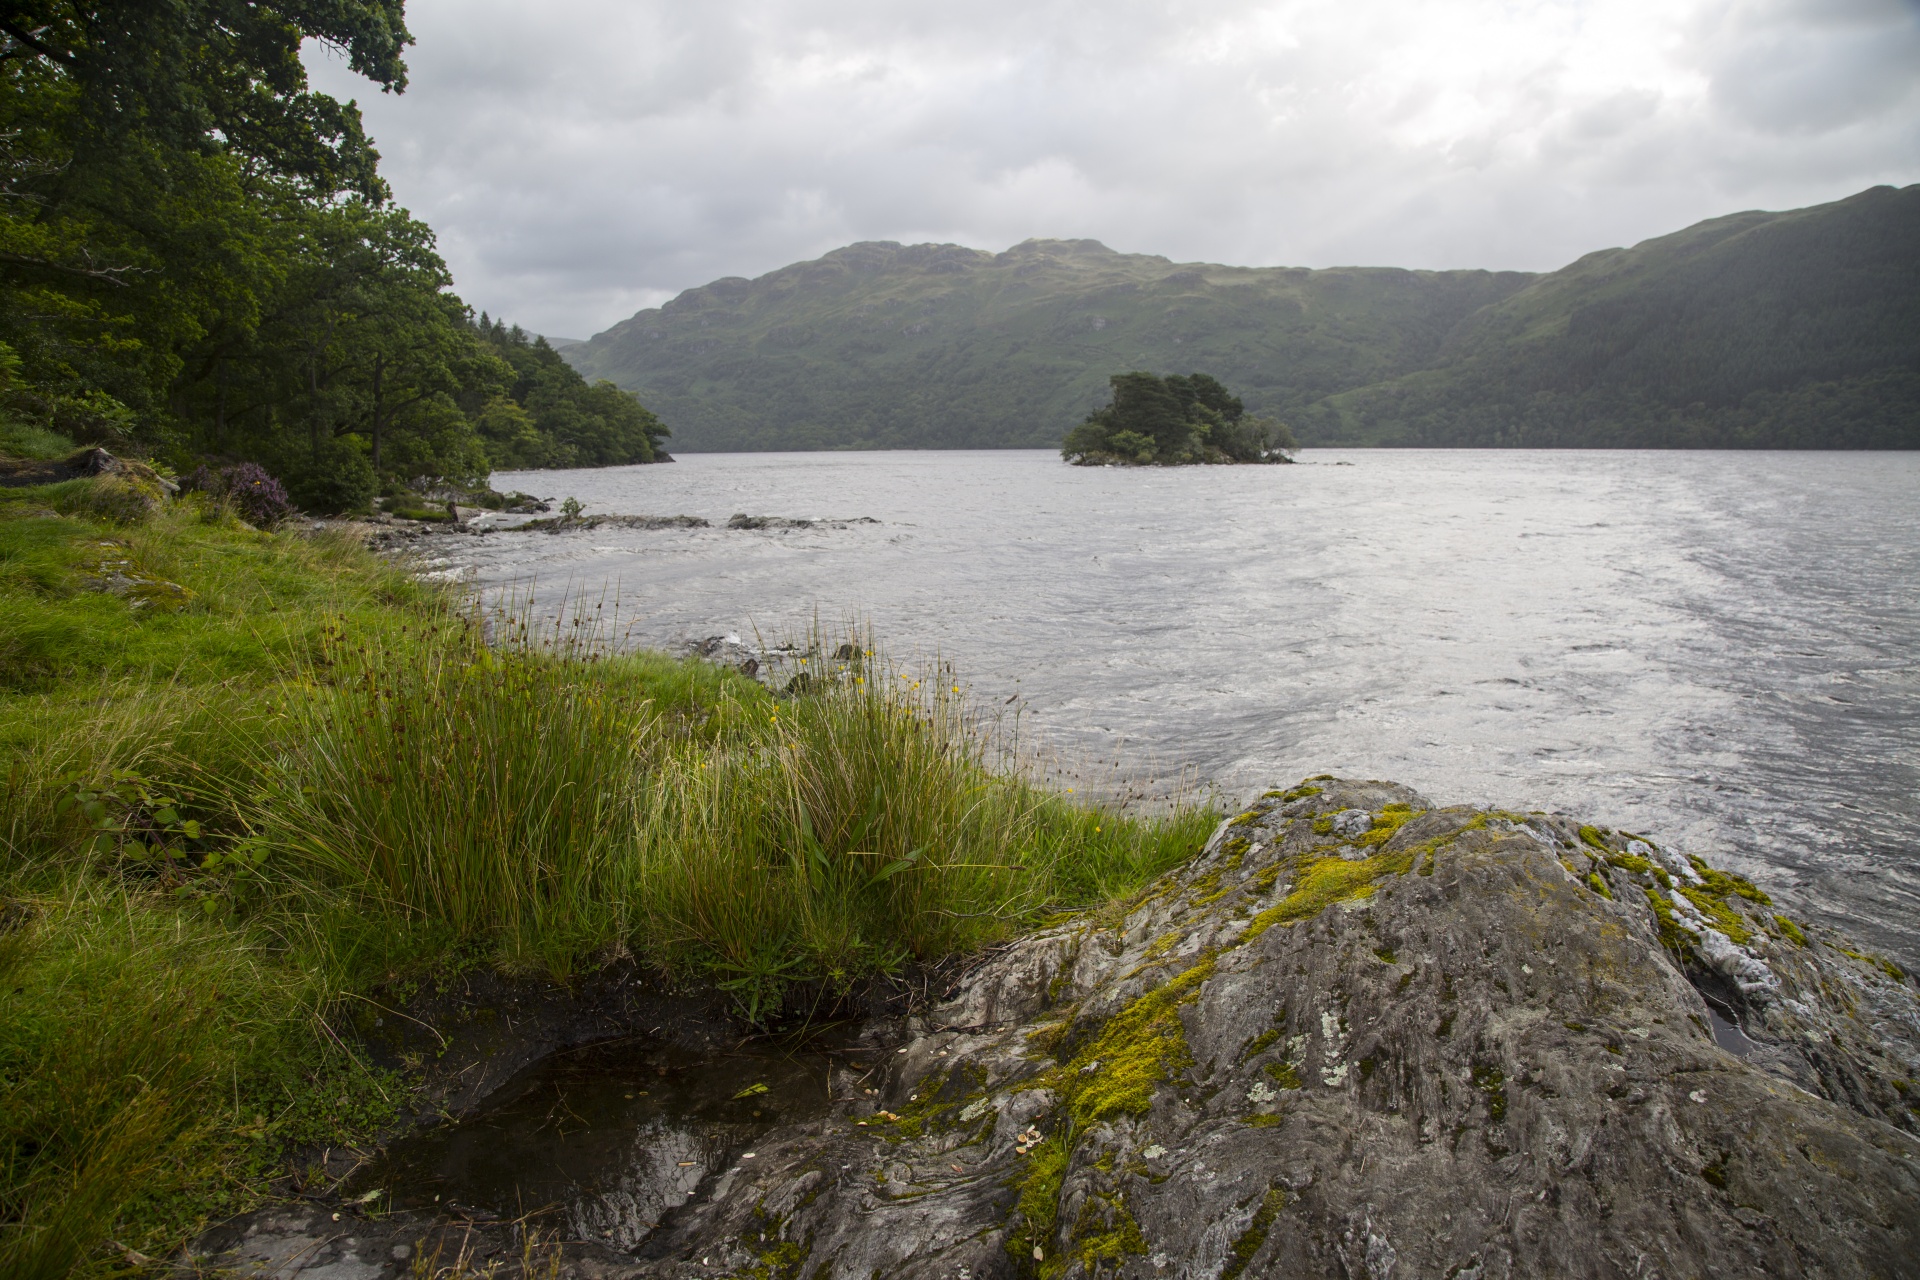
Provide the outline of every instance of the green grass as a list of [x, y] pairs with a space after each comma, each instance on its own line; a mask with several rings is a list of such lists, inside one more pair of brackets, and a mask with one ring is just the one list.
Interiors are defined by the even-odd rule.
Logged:
[[0, 455], [39, 460], [55, 459], [71, 452], [75, 447], [73, 441], [63, 434], [44, 427], [21, 422], [0, 410]]
[[161, 1255], [177, 1244], [182, 1225], [247, 1204], [290, 1144], [320, 1140], [390, 1118], [400, 1090], [336, 1045], [320, 1026], [331, 976], [327, 965], [293, 963], [285, 934], [220, 920], [109, 877], [71, 877], [58, 894], [9, 895], [13, 924], [0, 941], [0, 1275], [48, 1278], [102, 1269], [101, 1242], [110, 1236], [135, 1249]]
[[777, 696], [736, 672], [654, 653], [609, 655], [584, 607], [581, 626], [541, 632], [516, 612], [488, 614], [377, 559], [347, 536], [254, 532], [219, 509], [179, 501], [142, 521], [74, 481], [0, 493], [0, 1052], [0, 1275], [51, 1276], [124, 1273], [126, 1249], [166, 1257], [200, 1222], [255, 1199], [297, 1146], [366, 1138], [404, 1100], [407, 1082], [375, 1074], [337, 1028], [357, 995], [475, 963], [566, 977], [625, 953], [724, 990], [754, 1019], [772, 1020], [799, 983], [813, 995], [1004, 937], [1056, 912], [1093, 906], [1136, 889], [1198, 848], [1215, 818], [1192, 808], [1149, 819], [1079, 805], [1010, 769], [961, 698], [867, 658], [830, 664], [803, 695]]

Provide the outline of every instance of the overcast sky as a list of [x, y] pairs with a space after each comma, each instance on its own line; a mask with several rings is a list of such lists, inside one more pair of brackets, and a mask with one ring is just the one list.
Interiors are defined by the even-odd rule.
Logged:
[[399, 201], [435, 227], [463, 298], [539, 332], [582, 338], [716, 276], [752, 276], [859, 239], [951, 241], [996, 251], [1029, 237], [1094, 237], [1122, 250], [1245, 265], [1557, 268], [1585, 251], [1644, 239], [1726, 211], [1822, 203], [1878, 183], [1920, 182], [1920, 0], [893, 0], [409, 0], [411, 88], [381, 96], [320, 50], [308, 57], [319, 88], [359, 99]]

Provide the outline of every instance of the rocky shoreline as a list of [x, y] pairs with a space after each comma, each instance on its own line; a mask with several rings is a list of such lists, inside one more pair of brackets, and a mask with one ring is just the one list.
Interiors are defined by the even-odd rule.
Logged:
[[307, 1204], [266, 1210], [208, 1235], [193, 1266], [368, 1280], [404, 1273], [422, 1245], [575, 1276], [1036, 1277], [1447, 1276], [1919, 1276], [1920, 1264], [1920, 989], [1891, 963], [1780, 914], [1757, 887], [1641, 837], [1550, 815], [1438, 806], [1402, 786], [1321, 778], [1264, 796], [1223, 826], [1200, 856], [1131, 902], [1062, 922], [983, 957], [907, 1016], [876, 1008], [860, 1034], [885, 1050], [879, 1079], [836, 1078], [830, 1115], [773, 1131], [710, 1176], [630, 1254], [580, 1242], [529, 1251], [513, 1226]]
[[420, 520], [384, 513], [368, 519], [313, 521], [315, 531], [342, 524], [363, 530], [370, 546], [383, 551], [401, 551], [420, 541], [508, 532], [536, 532], [560, 535], [610, 529], [650, 531], [723, 529], [737, 531], [841, 530], [883, 523], [871, 517], [831, 518], [789, 517], [735, 513], [720, 527], [704, 517], [688, 515], [643, 515], [615, 514], [536, 516], [524, 512], [466, 508], [453, 504], [451, 516], [442, 520]]

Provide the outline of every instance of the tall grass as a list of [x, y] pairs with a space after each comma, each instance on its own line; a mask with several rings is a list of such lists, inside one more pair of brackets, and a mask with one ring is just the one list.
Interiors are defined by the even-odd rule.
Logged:
[[312, 684], [289, 695], [286, 754], [267, 771], [257, 825], [277, 855], [291, 860], [295, 874], [412, 915], [444, 922], [460, 935], [490, 934], [504, 958], [566, 973], [579, 955], [620, 936], [633, 870], [636, 798], [660, 739], [653, 703], [632, 683], [597, 678], [590, 665], [528, 644], [522, 629], [501, 649], [484, 644], [472, 620], [448, 612], [429, 621], [413, 642], [382, 646], [338, 629], [327, 633]]
[[997, 743], [956, 698], [929, 681], [893, 679], [866, 664], [849, 666], [794, 698], [766, 701], [723, 748], [669, 751], [645, 797], [638, 919], [656, 955], [698, 955], [762, 1000], [790, 977], [848, 978], [981, 945], [1055, 909], [1090, 905], [1108, 894], [1130, 891], [1194, 850], [1209, 824], [1189, 810], [1157, 820], [1130, 819], [1062, 802], [1015, 772], [990, 769]]
[[[1017, 771], [995, 766], [995, 736], [969, 716], [964, 700], [870, 660], [871, 644], [814, 644], [812, 653], [859, 652], [819, 671], [796, 695], [777, 697], [752, 680], [711, 670], [689, 689], [684, 664], [605, 654], [591, 637], [561, 626], [540, 634], [522, 614], [441, 616], [404, 644], [331, 633], [300, 697], [289, 697], [289, 729], [252, 821], [298, 878], [486, 938], [509, 966], [539, 965], [558, 975], [608, 947], [724, 981], [758, 1017], [789, 981], [847, 981], [999, 937], [1044, 912], [1129, 891], [1193, 850], [1208, 823], [1190, 810], [1144, 821], [1064, 802]], [[662, 678], [677, 665], [684, 678], [675, 690]]]

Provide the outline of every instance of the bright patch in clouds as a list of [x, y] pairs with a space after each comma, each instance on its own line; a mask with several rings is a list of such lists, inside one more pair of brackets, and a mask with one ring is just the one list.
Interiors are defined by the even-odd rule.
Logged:
[[322, 88], [361, 100], [399, 199], [435, 226], [467, 300], [544, 332], [581, 337], [717, 275], [754, 275], [857, 239], [948, 240], [995, 250], [1031, 236], [1097, 238], [1124, 250], [1230, 263], [1551, 269], [1590, 249], [1626, 243], [1744, 207], [1782, 208], [1834, 199], [1873, 184], [1920, 182], [1920, 0], [1450, 0], [1283, 0], [1277, 3], [1147, 3], [1142, 0], [978, 0], [960, 5], [845, 0], [411, 0], [412, 88], [383, 98], [317, 51], [309, 61]]

